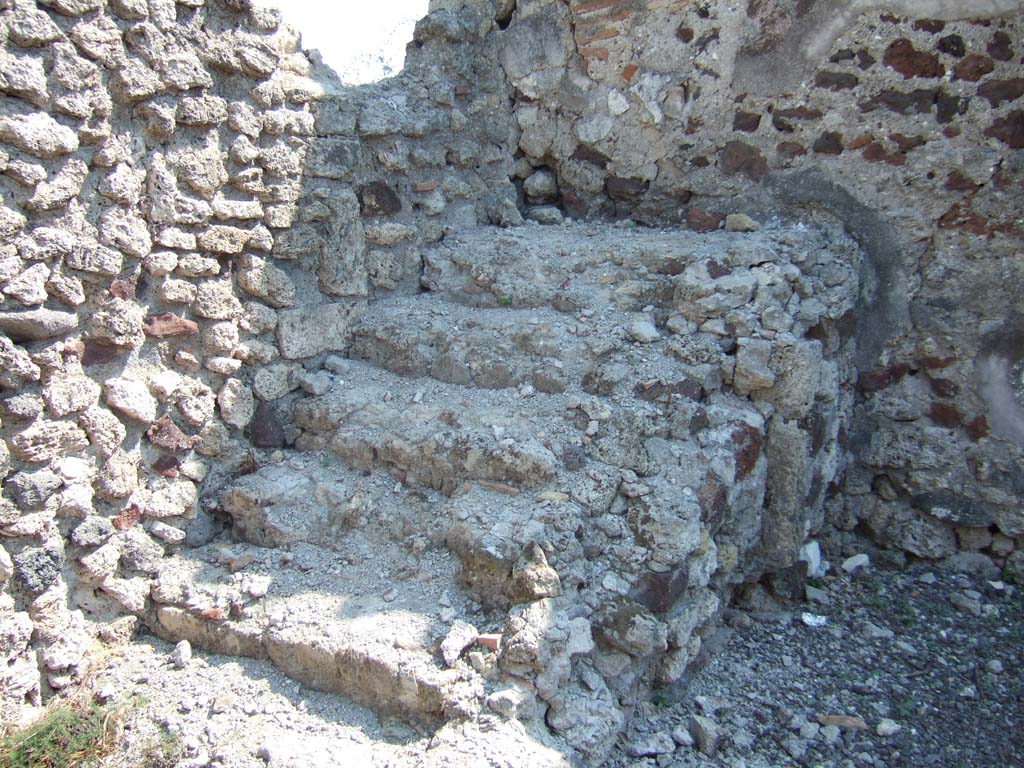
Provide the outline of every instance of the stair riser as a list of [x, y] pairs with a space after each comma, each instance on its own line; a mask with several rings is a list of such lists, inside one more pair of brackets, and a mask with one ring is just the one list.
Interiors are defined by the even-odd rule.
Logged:
[[423, 727], [435, 729], [444, 723], [446, 706], [450, 708], [450, 691], [457, 683], [455, 673], [434, 670], [427, 666], [415, 671], [400, 664], [378, 658], [365, 648], [331, 648], [316, 639], [295, 630], [276, 631], [229, 620], [217, 621], [205, 619], [184, 609], [171, 606], [159, 606], [151, 626], [157, 635], [170, 642], [186, 640], [195, 647], [227, 656], [267, 659], [288, 676], [312, 688], [342, 695], [381, 714], [396, 716]]
[[554, 475], [555, 459], [549, 452], [522, 450], [515, 448], [494, 448], [487, 445], [476, 446], [468, 439], [415, 441], [394, 433], [376, 433], [342, 427], [336, 432], [329, 445], [330, 450], [350, 465], [367, 470], [389, 467], [401, 471], [407, 480], [452, 495], [467, 481], [482, 480], [514, 484], [525, 487], [535, 487], [548, 481]]

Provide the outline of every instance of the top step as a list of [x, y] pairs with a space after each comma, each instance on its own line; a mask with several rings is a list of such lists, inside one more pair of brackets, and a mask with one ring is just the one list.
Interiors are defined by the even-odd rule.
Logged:
[[[827, 306], [841, 294], [856, 293], [859, 254], [856, 244], [840, 231], [818, 226], [774, 225], [754, 233], [698, 233], [692, 231], [568, 223], [561, 227], [478, 228], [451, 235], [424, 253], [423, 288], [448, 300], [472, 306], [526, 308], [549, 306], [568, 314], [611, 307], [623, 312], [635, 312], [647, 307], [668, 307], [674, 303], [699, 323], [701, 297], [734, 292], [745, 287], [728, 284], [753, 278], [752, 291], [773, 280], [788, 283], [802, 295], [814, 295]], [[718, 306], [706, 306], [705, 318], [715, 316]], [[697, 304], [692, 312], [686, 312], [689, 304]], [[840, 287], [833, 298], [828, 291]]]

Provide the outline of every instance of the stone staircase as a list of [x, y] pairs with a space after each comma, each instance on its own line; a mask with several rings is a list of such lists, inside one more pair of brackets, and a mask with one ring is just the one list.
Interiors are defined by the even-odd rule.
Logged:
[[181, 551], [164, 566], [154, 589], [154, 630], [218, 652], [266, 658], [303, 684], [340, 694], [435, 734], [431, 765], [476, 742], [494, 765], [601, 763], [636, 703], [654, 686], [675, 683], [700, 655], [701, 641], [733, 587], [793, 562], [842, 457], [836, 441], [845, 417], [852, 345], [842, 331], [858, 294], [859, 253], [852, 242], [826, 226], [774, 226], [760, 232], [703, 234], [612, 226], [568, 225], [474, 230], [447, 237], [423, 255], [422, 293], [378, 299], [353, 329], [349, 355], [325, 360], [332, 384], [320, 394], [299, 399], [292, 412], [296, 449], [233, 482], [220, 493], [219, 506], [232, 520], [234, 540]]

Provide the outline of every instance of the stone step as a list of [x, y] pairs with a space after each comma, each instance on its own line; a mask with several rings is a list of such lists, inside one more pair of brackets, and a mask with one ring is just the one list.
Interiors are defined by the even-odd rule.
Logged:
[[452, 718], [466, 716], [478, 710], [484, 693], [484, 680], [457, 654], [446, 663], [438, 647], [455, 621], [469, 618], [455, 581], [457, 565], [444, 551], [424, 554], [417, 574], [404, 573], [399, 552], [353, 534], [335, 552], [297, 542], [286, 551], [247, 544], [212, 545], [176, 555], [165, 562], [151, 591], [157, 608], [151, 622], [155, 631], [169, 640], [187, 639], [195, 646], [228, 655], [268, 658], [287, 675], [311, 687], [343, 695], [382, 714], [394, 715], [431, 730]]
[[411, 482], [453, 494], [464, 481], [484, 480], [534, 488], [554, 477], [558, 462], [552, 442], [568, 443], [580, 433], [564, 419], [573, 397], [566, 395], [529, 399], [512, 390], [472, 390], [428, 379], [408, 379], [359, 361], [337, 361], [335, 383], [326, 394], [299, 401], [294, 408], [294, 423], [304, 431], [295, 444], [304, 451], [329, 450], [351, 466], [367, 470], [389, 467]]
[[535, 488], [575, 473], [585, 461], [594, 460], [647, 476], [658, 470], [644, 455], [643, 440], [655, 436], [678, 442], [706, 443], [715, 434], [755, 421], [761, 431], [764, 421], [747, 400], [727, 392], [702, 393], [684, 388], [685, 382], [639, 381], [609, 397], [576, 392], [540, 395], [514, 390], [471, 389], [427, 378], [409, 379], [357, 360], [335, 360], [333, 385], [325, 394], [297, 401], [293, 413], [294, 424], [302, 431], [295, 442], [300, 451], [330, 451], [358, 470], [393, 469], [401, 480], [453, 494], [466, 482], [485, 481], [510, 484], [519, 488]]
[[694, 248], [696, 241], [686, 233], [652, 235], [656, 230], [612, 228], [581, 224], [569, 224], [558, 227], [525, 226], [509, 229], [482, 227], [450, 235], [425, 253], [423, 287], [456, 302], [479, 307], [503, 307], [522, 308], [548, 306], [572, 314], [586, 308], [612, 306], [622, 311], [637, 311], [650, 304], [663, 304], [672, 297], [671, 275], [679, 274], [695, 259]]
[[849, 317], [858, 296], [860, 254], [855, 242], [836, 227], [774, 224], [757, 233], [698, 233], [690, 231], [611, 227], [588, 224], [569, 224], [558, 227], [479, 228], [451, 235], [424, 253], [423, 288], [449, 301], [476, 307], [534, 308], [546, 306], [567, 314], [601, 313], [608, 309], [629, 313], [645, 310], [682, 332], [703, 331], [723, 338], [769, 338], [787, 332], [799, 338], [812, 329], [820, 335], [841, 333], [833, 327]]
[[730, 362], [716, 336], [705, 334], [678, 335], [654, 325], [654, 313], [623, 312], [611, 307], [569, 315], [544, 306], [530, 309], [474, 308], [449, 302], [432, 294], [377, 301], [353, 328], [351, 356], [407, 377], [429, 376], [444, 382], [489, 389], [525, 386], [541, 393], [560, 393], [570, 390], [607, 394], [662, 380], [695, 393], [721, 389], [723, 366]]
[[352, 547], [352, 535], [362, 537], [368, 546], [407, 548], [406, 557], [393, 562], [396, 568], [416, 550], [424, 548], [427, 542], [443, 542], [448, 526], [433, 511], [444, 497], [428, 489], [417, 489], [415, 495], [385, 470], [368, 471], [351, 468], [329, 455], [288, 452], [281, 461], [267, 464], [257, 471], [234, 480], [223, 489], [218, 498], [219, 509], [231, 518], [234, 538], [264, 547], [280, 548], [302, 543], [333, 550]]
[[[155, 607], [147, 620], [156, 633], [171, 641], [183, 640], [218, 653], [266, 658], [290, 677], [316, 689], [340, 694], [383, 715], [398, 717], [433, 735], [429, 749], [415, 765], [439, 766], [466, 759], [467, 748], [490, 765], [533, 765], [568, 768], [572, 750], [540, 719], [544, 712], [526, 678], [509, 679], [501, 674], [502, 637], [508, 633], [509, 617], [505, 610], [483, 609], [460, 588], [467, 583], [466, 564], [443, 545], [451, 536], [430, 535], [429, 524], [470, 516], [443, 506], [448, 501], [435, 493], [403, 487], [381, 471], [366, 476], [314, 455], [291, 454], [233, 482], [220, 496], [220, 507], [231, 517], [239, 543], [221, 543], [180, 553], [164, 561], [153, 589]], [[510, 567], [505, 579], [516, 586], [518, 603], [560, 596], [558, 574], [534, 551], [520, 568]], [[547, 628], [539, 624], [526, 634], [540, 639]], [[544, 539], [536, 525], [525, 532]], [[461, 554], [472, 557], [466, 537]], [[589, 624], [576, 628], [589, 639]]]

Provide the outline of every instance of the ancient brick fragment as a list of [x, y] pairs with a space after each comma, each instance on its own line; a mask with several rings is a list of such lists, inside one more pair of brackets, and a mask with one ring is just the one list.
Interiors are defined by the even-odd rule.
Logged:
[[197, 442], [199, 438], [187, 436], [172, 420], [168, 414], [164, 414], [146, 431], [146, 435], [152, 444], [162, 449], [175, 453], [185, 453], [192, 449]]
[[733, 130], [745, 132], [753, 132], [757, 130], [761, 121], [761, 114], [739, 110], [734, 114], [733, 126]]
[[939, 426], [950, 428], [957, 427], [963, 423], [963, 416], [954, 406], [944, 403], [933, 402], [930, 407], [929, 412], [929, 417], [933, 422]]
[[884, 389], [901, 380], [909, 371], [909, 367], [905, 364], [899, 364], [888, 367], [859, 373], [856, 388], [862, 392], [875, 392]]
[[768, 168], [766, 160], [758, 148], [740, 141], [728, 141], [722, 151], [719, 160], [719, 166], [723, 173], [730, 175], [742, 175], [757, 183], [766, 175]]
[[817, 138], [812, 146], [813, 151], [820, 154], [839, 155], [845, 150], [842, 134], [835, 132], [824, 132]]
[[705, 232], [717, 230], [722, 222], [723, 217], [717, 214], [710, 213], [699, 208], [691, 208], [687, 214], [687, 221], [690, 228], [699, 232]]
[[945, 29], [946, 24], [943, 20], [927, 19], [919, 19], [914, 22], [913, 27], [915, 30], [922, 31], [932, 34], [937, 34], [941, 32]]
[[180, 336], [190, 336], [198, 333], [198, 324], [194, 321], [186, 319], [172, 313], [164, 313], [160, 315], [151, 315], [146, 318], [144, 329], [146, 335], [155, 338], [166, 338]]
[[1015, 110], [1003, 117], [997, 118], [990, 127], [985, 130], [984, 135], [1001, 141], [1013, 149], [1024, 149], [1024, 110]]
[[166, 454], [161, 454], [152, 465], [152, 469], [157, 473], [165, 477], [174, 478], [179, 476], [180, 461], [177, 457]]
[[991, 58], [977, 54], [970, 54], [961, 60], [954, 68], [954, 75], [955, 79], [976, 82], [981, 79], [984, 75], [991, 73], [994, 69], [994, 63]]
[[1001, 30], [997, 30], [993, 35], [993, 37], [986, 49], [990, 56], [999, 61], [1011, 61], [1014, 56], [1014, 51], [1011, 37], [1005, 32]]
[[910, 114], [911, 111], [923, 114], [931, 111], [939, 93], [939, 89], [916, 89], [909, 93], [889, 89], [881, 92], [877, 95], [859, 103], [858, 107], [861, 112], [870, 112], [882, 107], [899, 114]]
[[851, 73], [835, 72], [826, 72], [818, 72], [815, 78], [815, 86], [835, 91], [849, 90], [855, 87], [859, 84], [859, 78]]
[[737, 482], [743, 480], [752, 472], [761, 453], [764, 443], [764, 438], [762, 432], [746, 423], [734, 429], [731, 437], [735, 450], [735, 457], [736, 463], [735, 478]]
[[911, 41], [905, 38], [900, 38], [889, 45], [885, 52], [883, 59], [884, 64], [900, 73], [906, 79], [917, 77], [930, 78], [942, 77], [945, 73], [945, 69], [940, 62], [937, 55], [916, 50]]
[[279, 448], [284, 446], [285, 442], [284, 431], [272, 405], [265, 401], [260, 401], [257, 405], [254, 415], [249, 425], [249, 433], [254, 446], [261, 448]]
[[980, 86], [977, 92], [979, 96], [988, 100], [991, 106], [995, 107], [1005, 102], [1012, 102], [1024, 95], [1024, 78], [1015, 78], [1004, 80], [989, 80]]
[[801, 144], [797, 142], [781, 142], [777, 145], [776, 149], [780, 156], [790, 159], [808, 154], [806, 148]]
[[794, 132], [795, 128], [792, 120], [804, 121], [815, 120], [820, 118], [823, 114], [818, 110], [802, 106], [799, 107], [775, 110], [772, 116], [772, 121], [773, 127], [782, 132], [789, 133]]

